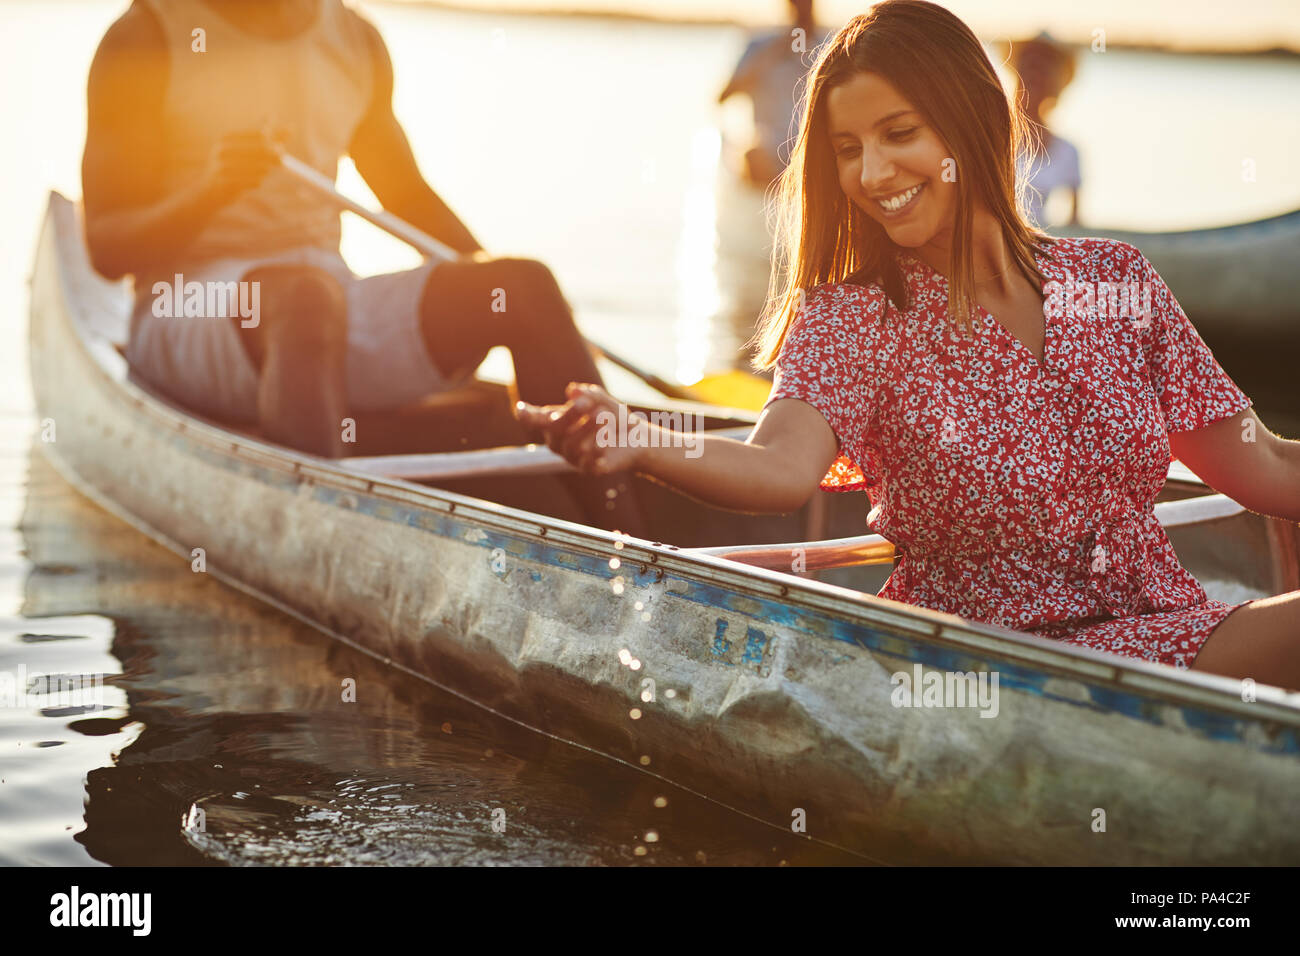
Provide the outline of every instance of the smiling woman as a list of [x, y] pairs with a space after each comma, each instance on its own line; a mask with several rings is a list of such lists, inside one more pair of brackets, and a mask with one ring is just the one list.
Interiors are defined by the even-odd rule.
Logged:
[[[1199, 467], [1212, 447], [1229, 462], [1218, 475], [1262, 475], [1250, 484], [1225, 478], [1214, 486], [1246, 506], [1293, 521], [1300, 517], [1300, 443], [1281, 441], [1258, 422], [1249, 399], [1218, 364], [1159, 275], [1135, 247], [1110, 239], [1053, 239], [1028, 225], [1013, 160], [1024, 127], [976, 36], [952, 13], [922, 0], [887, 0], [846, 25], [821, 51], [810, 77], [796, 145], [778, 188], [783, 212], [775, 285], [757, 340], [756, 367], [776, 369], [774, 387], [746, 444], [706, 436], [697, 462], [661, 441], [656, 448], [606, 448], [592, 439], [587, 415], [612, 401], [596, 386], [572, 390], [567, 406], [521, 411], [524, 419], [547, 429], [552, 447], [586, 469], [632, 468], [710, 502], [745, 510], [792, 510], [817, 490], [866, 490], [873, 504], [867, 523], [902, 555], [880, 596], [1101, 651], [1300, 688], [1300, 592], [1238, 605], [1213, 600], [1180, 563], [1153, 509], [1167, 478], [1172, 442]], [[1142, 290], [1137, 307], [1110, 308], [1115, 289]], [[1257, 440], [1224, 443], [1224, 422], [1236, 421]]]
[[[977, 283], [1002, 278], [1004, 290], [1017, 272], [1037, 279], [1033, 254], [1046, 248], [1046, 237], [1030, 229], [1020, 211], [1014, 155], [1028, 134], [1023, 115], [1014, 111], [982, 46], [963, 22], [933, 3], [886, 3], [851, 21], [823, 51], [807, 85], [804, 128], [797, 139], [790, 171], [781, 181], [781, 266], [771, 316], [759, 337], [759, 365], [770, 368], [802, 298], [800, 291], [854, 272], [877, 277], [894, 301], [903, 294], [901, 273], [892, 253], [898, 247], [919, 249], [923, 260], [950, 277], [953, 318], [969, 329]], [[1005, 251], [976, 262], [973, 256], [982, 249]], [[1004, 239], [1006, 244], [975, 241], [976, 220], [983, 238]]]

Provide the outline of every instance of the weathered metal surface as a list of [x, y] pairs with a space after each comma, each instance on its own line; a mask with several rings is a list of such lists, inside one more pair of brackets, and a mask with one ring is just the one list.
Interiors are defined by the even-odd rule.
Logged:
[[[40, 414], [58, 423], [50, 457], [86, 493], [185, 557], [203, 547], [208, 571], [377, 656], [532, 726], [628, 762], [787, 828], [802, 809], [810, 836], [887, 860], [1080, 864], [1300, 863], [1300, 701], [1262, 686], [1256, 702], [1243, 702], [1238, 683], [1100, 655], [824, 584], [641, 542], [624, 543], [600, 531], [442, 491], [347, 472], [336, 465], [246, 441], [187, 419], [122, 380], [121, 358], [94, 334], [94, 308], [115, 308], [110, 287], [87, 274], [71, 206], [56, 196], [42, 241], [33, 289], [32, 362]], [[985, 718], [974, 708], [895, 707], [891, 674], [929, 671], [998, 674], [997, 717]], [[1098, 809], [1105, 812], [1106, 832], [1092, 830]]]

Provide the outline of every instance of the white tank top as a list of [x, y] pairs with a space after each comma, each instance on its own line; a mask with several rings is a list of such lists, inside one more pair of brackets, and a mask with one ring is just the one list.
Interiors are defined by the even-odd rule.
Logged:
[[[244, 32], [213, 7], [196, 0], [136, 0], [149, 8], [162, 28], [168, 55], [168, 75], [163, 107], [162, 147], [169, 157], [165, 186], [169, 192], [184, 188], [203, 172], [214, 144], [225, 135], [271, 125], [290, 130], [286, 150], [332, 179], [371, 101], [374, 68], [363, 25], [337, 0], [309, 0], [316, 8], [311, 26], [288, 39], [268, 39]], [[337, 250], [340, 234], [339, 213], [284, 170], [276, 168], [258, 185], [215, 214], [198, 235], [159, 274], [167, 274], [172, 267], [232, 256], [253, 258], [305, 245]], [[193, 52], [195, 29], [205, 30], [205, 52]]]

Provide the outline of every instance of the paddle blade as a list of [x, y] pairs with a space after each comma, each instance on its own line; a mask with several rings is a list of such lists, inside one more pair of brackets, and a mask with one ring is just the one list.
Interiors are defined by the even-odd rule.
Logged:
[[736, 369], [707, 376], [686, 388], [694, 399], [726, 407], [756, 411], [761, 409], [771, 391], [771, 383], [760, 377]]

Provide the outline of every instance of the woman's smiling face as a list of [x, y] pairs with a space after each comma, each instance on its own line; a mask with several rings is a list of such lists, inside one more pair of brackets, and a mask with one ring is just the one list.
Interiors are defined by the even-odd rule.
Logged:
[[839, 183], [849, 200], [883, 226], [892, 242], [901, 247], [918, 248], [953, 228], [957, 200], [955, 163], [948, 148], [922, 115], [886, 80], [875, 73], [861, 72], [826, 93], [829, 141], [835, 156]]

